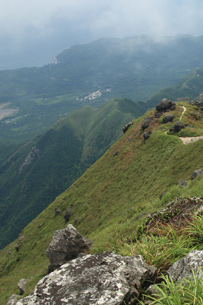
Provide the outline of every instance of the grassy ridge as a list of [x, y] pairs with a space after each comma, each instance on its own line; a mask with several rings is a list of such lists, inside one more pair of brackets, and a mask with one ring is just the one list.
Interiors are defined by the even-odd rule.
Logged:
[[0, 204], [0, 246], [1, 248], [16, 238], [21, 230], [49, 204], [61, 193], [65, 190], [93, 163], [123, 134], [122, 127], [131, 120], [139, 115], [143, 108], [131, 101], [126, 99], [118, 99], [109, 101], [100, 108], [97, 109], [87, 106], [67, 117], [58, 121], [49, 131], [42, 136], [38, 137], [24, 145], [20, 149], [4, 162], [0, 168], [0, 191], [1, 195]]
[[[2, 270], [0, 282], [2, 294], [0, 301], [3, 305], [10, 294], [17, 292], [16, 285], [20, 277], [29, 278], [33, 276], [29, 284], [30, 290], [41, 275], [46, 274], [46, 269], [48, 265], [48, 260], [45, 253], [54, 231], [66, 227], [64, 216], [67, 208], [72, 204], [74, 205], [73, 211], [70, 221], [82, 233], [94, 241], [91, 252], [95, 253], [106, 250], [111, 250], [125, 254], [139, 254], [139, 247], [129, 246], [137, 237], [137, 230], [145, 219], [145, 215], [156, 210], [178, 196], [203, 196], [203, 179], [189, 180], [193, 171], [203, 167], [202, 155], [203, 145], [202, 140], [185, 146], [176, 135], [168, 135], [164, 133], [165, 129], [169, 129], [172, 124], [162, 125], [161, 119], [154, 119], [150, 127], [151, 135], [150, 139], [144, 142], [141, 127], [141, 123], [144, 117], [142, 117], [134, 121], [133, 125], [119, 141], [114, 145], [66, 191], [62, 194], [44, 211], [23, 230], [18, 240], [11, 244], [1, 251], [0, 264]], [[184, 116], [184, 120], [191, 119], [191, 112], [197, 111], [196, 107], [190, 106]], [[179, 117], [184, 103], [180, 103], [174, 113], [176, 121]], [[182, 188], [176, 184], [180, 179], [185, 179], [189, 182], [187, 187]], [[199, 128], [203, 121], [196, 121], [193, 117], [193, 126]], [[55, 214], [55, 207], [62, 209], [60, 215]], [[19, 243], [19, 252], [15, 250], [15, 243]], [[158, 239], [154, 243], [154, 249], [157, 249]], [[145, 115], [153, 115], [154, 111]], [[160, 195], [164, 193], [164, 195], [160, 200]]]

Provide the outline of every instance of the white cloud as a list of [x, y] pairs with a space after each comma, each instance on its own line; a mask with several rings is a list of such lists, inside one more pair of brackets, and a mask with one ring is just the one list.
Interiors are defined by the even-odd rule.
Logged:
[[[24, 48], [27, 44], [32, 44], [32, 48], [41, 46], [41, 48], [53, 48], [53, 55], [75, 43], [81, 43], [102, 37], [122, 37], [146, 34], [156, 36], [183, 34], [189, 34], [197, 36], [202, 34], [203, 24], [202, 13], [203, 15], [203, 3], [198, 0], [120, 0], [105, 0], [101, 1], [95, 0], [28, 0], [0, 0], [0, 51], [5, 48], [10, 46], [19, 50]], [[42, 52], [42, 49], [38, 51]]]

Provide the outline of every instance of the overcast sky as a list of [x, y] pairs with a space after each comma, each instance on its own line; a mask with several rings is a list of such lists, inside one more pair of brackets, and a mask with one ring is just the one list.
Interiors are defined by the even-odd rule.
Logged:
[[0, 70], [28, 66], [37, 66], [46, 64], [52, 62], [52, 57], [57, 55], [65, 49], [75, 44], [89, 42], [98, 38], [111, 37], [126, 37], [144, 34], [152, 36], [173, 36], [179, 34], [190, 34], [195, 36], [199, 36], [203, 34], [203, 0], [197, 0], [99, 0], [23, 0], [0, 0]]

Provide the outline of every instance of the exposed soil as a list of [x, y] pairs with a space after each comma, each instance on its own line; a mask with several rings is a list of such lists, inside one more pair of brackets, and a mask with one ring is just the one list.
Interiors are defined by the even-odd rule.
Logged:
[[172, 202], [169, 203], [165, 208], [158, 212], [149, 215], [148, 218], [146, 225], [146, 229], [151, 233], [157, 233], [159, 228], [166, 226], [170, 226], [174, 228], [179, 231], [185, 226], [186, 226], [189, 221], [191, 221], [192, 217], [195, 213], [200, 213], [203, 207], [203, 199], [194, 197], [195, 198], [188, 198], [184, 199], [182, 198], [178, 198]]

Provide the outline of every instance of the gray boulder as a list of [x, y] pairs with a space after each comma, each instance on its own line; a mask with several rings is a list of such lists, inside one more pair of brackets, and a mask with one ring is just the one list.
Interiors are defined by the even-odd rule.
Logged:
[[143, 130], [149, 127], [149, 126], [153, 119], [152, 117], [148, 117], [144, 119], [141, 126]]
[[124, 133], [128, 130], [131, 125], [133, 125], [133, 122], [130, 122], [124, 126], [123, 129], [123, 133]]
[[157, 104], [156, 109], [158, 112], [164, 112], [170, 110], [174, 110], [176, 106], [175, 102], [172, 101], [166, 98], [163, 99]]
[[179, 132], [180, 130], [185, 128], [185, 124], [183, 122], [179, 121], [175, 123], [170, 129], [170, 131], [175, 132]]
[[203, 175], [203, 170], [201, 169], [197, 169], [199, 170], [195, 170], [192, 175], [191, 178], [191, 180], [194, 180], [197, 176], [202, 175]]
[[151, 132], [147, 131], [143, 133], [143, 137], [145, 141], [146, 140], [150, 138]]
[[142, 256], [123, 257], [112, 252], [105, 252], [105, 253], [94, 255], [87, 255], [71, 261], [62, 266], [39, 281], [32, 294], [19, 301], [16, 305], [53, 304], [86, 305], [121, 305], [125, 304], [128, 305], [136, 303], [136, 299], [140, 296], [141, 291], [149, 286], [149, 283], [153, 281], [156, 274], [156, 267], [149, 267], [143, 260]]
[[76, 258], [79, 254], [83, 253], [89, 248], [91, 244], [90, 240], [89, 240], [81, 235], [70, 223], [65, 229], [59, 230], [55, 232], [52, 238], [52, 240], [47, 250], [47, 255], [50, 261], [49, 269], [49, 273], [62, 265], [68, 261]]
[[168, 114], [164, 116], [163, 119], [163, 123], [165, 124], [172, 121], [174, 119], [174, 115], [172, 114]]
[[13, 294], [9, 299], [7, 303], [7, 305], [16, 305], [20, 297], [21, 296]]
[[18, 287], [20, 291], [20, 295], [22, 295], [26, 290], [26, 286], [29, 281], [28, 279], [21, 279], [18, 283]]
[[192, 275], [192, 269], [200, 277], [203, 271], [203, 251], [195, 250], [193, 250], [187, 255], [183, 258], [179, 260], [172, 265], [167, 272], [167, 273], [172, 279], [175, 282], [185, 278], [190, 278]]

